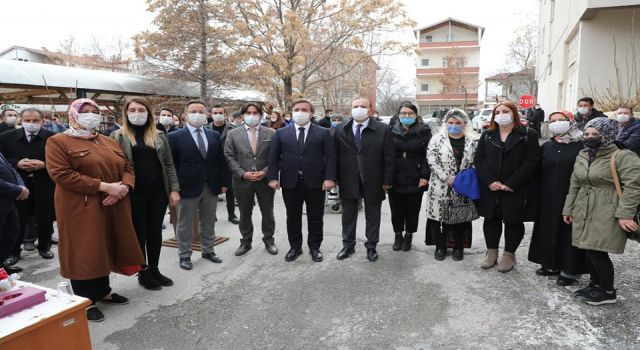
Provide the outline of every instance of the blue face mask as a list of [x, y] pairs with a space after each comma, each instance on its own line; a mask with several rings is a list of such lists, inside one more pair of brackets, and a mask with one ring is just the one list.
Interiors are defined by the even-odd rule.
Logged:
[[409, 126], [414, 124], [416, 119], [415, 118], [407, 117], [399, 117], [401, 124]]
[[459, 134], [463, 132], [463, 127], [459, 125], [447, 125], [447, 130], [449, 134]]
[[334, 127], [335, 128], [338, 124], [338, 122], [331, 122], [332, 127]]

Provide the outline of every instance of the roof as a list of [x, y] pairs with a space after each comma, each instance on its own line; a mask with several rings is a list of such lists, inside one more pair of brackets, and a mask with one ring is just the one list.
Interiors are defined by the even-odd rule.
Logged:
[[451, 22], [451, 23], [463, 28], [474, 31], [480, 29], [481, 31], [481, 36], [482, 38], [485, 28], [480, 26], [469, 23], [449, 17], [442, 21], [418, 28], [414, 30], [414, 33], [417, 37], [420, 32], [426, 30], [430, 30], [438, 28]]
[[527, 76], [530, 72], [529, 70], [524, 69], [516, 72], [509, 72], [499, 73], [495, 75], [485, 78], [485, 81], [503, 81], [509, 79], [509, 78]]

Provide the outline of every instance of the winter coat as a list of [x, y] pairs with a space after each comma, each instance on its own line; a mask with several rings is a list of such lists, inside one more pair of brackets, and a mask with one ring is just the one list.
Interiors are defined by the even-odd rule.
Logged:
[[607, 117], [604, 113], [600, 111], [595, 108], [592, 108], [590, 114], [587, 115], [583, 115], [578, 112], [576, 112], [575, 117], [576, 124], [579, 130], [583, 131], [585, 126], [587, 122], [593, 119], [601, 117]]
[[430, 169], [427, 162], [426, 155], [427, 146], [431, 137], [431, 131], [429, 127], [423, 124], [415, 123], [406, 131], [399, 122], [398, 124], [391, 128], [394, 138], [395, 156], [395, 169], [393, 185], [391, 192], [399, 194], [419, 193], [424, 191], [425, 187], [418, 187], [419, 180], [422, 179], [428, 180], [430, 175]]
[[[564, 204], [563, 215], [573, 217], [572, 241], [574, 246], [584, 249], [594, 250], [612, 253], [623, 253], [627, 239], [625, 233], [618, 224], [618, 218], [632, 219], [640, 202], [640, 159], [633, 152], [626, 150], [618, 150], [614, 144], [598, 150], [595, 158], [590, 165], [588, 150], [581, 151], [578, 156], [574, 165], [569, 191]], [[616, 166], [623, 189], [622, 199], [618, 198], [614, 185], [610, 165], [610, 159], [617, 149]]]
[[467, 136], [465, 140], [464, 152], [459, 171], [458, 169], [448, 134], [444, 133], [437, 133], [428, 144], [427, 157], [431, 172], [427, 194], [427, 218], [437, 221], [442, 221], [442, 215], [441, 200], [457, 195], [450, 188], [448, 184], [449, 180], [453, 179], [458, 172], [472, 167], [478, 145], [478, 139]]
[[627, 149], [634, 152], [638, 155], [640, 155], [640, 120], [634, 118], [629, 124], [624, 126], [620, 125], [620, 129], [616, 139], [616, 143], [620, 148]]
[[[535, 176], [540, 160], [540, 148], [536, 132], [530, 128], [522, 127], [513, 130], [504, 143], [500, 139], [499, 130], [488, 130], [484, 132], [479, 141], [474, 163], [477, 170], [480, 184], [481, 194], [479, 205], [479, 214], [486, 218], [501, 218], [506, 222], [516, 222], [534, 221], [537, 212], [536, 197], [537, 188]], [[495, 181], [501, 182], [515, 192], [499, 191], [491, 191], [488, 186]]]

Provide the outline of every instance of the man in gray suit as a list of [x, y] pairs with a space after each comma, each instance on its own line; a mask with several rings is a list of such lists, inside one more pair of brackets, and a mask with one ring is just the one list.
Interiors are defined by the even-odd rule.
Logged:
[[246, 254], [251, 248], [254, 229], [252, 219], [255, 196], [258, 202], [262, 216], [262, 224], [263, 240], [268, 254], [276, 255], [278, 250], [274, 243], [275, 220], [273, 208], [275, 191], [268, 184], [266, 173], [271, 139], [275, 134], [275, 130], [259, 125], [263, 114], [262, 106], [256, 103], [247, 103], [240, 111], [245, 124], [229, 131], [226, 136], [224, 153], [227, 160], [229, 169], [232, 174], [232, 186], [238, 203], [240, 215], [239, 229], [242, 236], [240, 245], [235, 254], [239, 256]]

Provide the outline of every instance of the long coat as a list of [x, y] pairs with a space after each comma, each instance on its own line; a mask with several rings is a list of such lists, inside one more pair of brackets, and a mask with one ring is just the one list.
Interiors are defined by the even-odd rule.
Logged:
[[[392, 185], [395, 165], [395, 152], [391, 130], [385, 124], [370, 119], [367, 127], [361, 130], [361, 146], [359, 150], [356, 145], [352, 129], [353, 120], [339, 125], [335, 128], [334, 139], [338, 161], [338, 182], [340, 199], [358, 199], [364, 197], [365, 202], [376, 202], [385, 200], [385, 193], [382, 185]], [[362, 186], [362, 195], [360, 191], [360, 182]]]
[[107, 276], [111, 272], [117, 272], [122, 267], [134, 266], [144, 264], [144, 260], [132, 222], [129, 195], [112, 206], [104, 206], [102, 202], [106, 195], [98, 190], [101, 182], [120, 182], [133, 188], [135, 182], [133, 168], [116, 142], [108, 137], [99, 134], [95, 140], [89, 140], [72, 137], [66, 134], [58, 134], [49, 138], [46, 148], [46, 157], [47, 169], [51, 177], [56, 184], [55, 203], [58, 224], [60, 269], [61, 275], [67, 279], [84, 280]]
[[453, 150], [449, 139], [448, 134], [438, 133], [433, 137], [429, 143], [427, 153], [427, 157], [431, 172], [427, 194], [427, 218], [440, 222], [442, 221], [442, 209], [440, 205], [441, 200], [456, 195], [453, 191], [449, 189], [448, 181], [455, 177], [458, 172], [472, 167], [474, 160], [478, 143], [477, 139], [469, 137], [465, 137], [465, 144], [463, 156], [459, 170], [457, 168], [456, 161], [453, 154]]
[[[518, 222], [533, 221], [537, 213], [536, 194], [537, 189], [535, 176], [540, 160], [540, 149], [536, 132], [529, 128], [521, 127], [513, 130], [504, 143], [500, 140], [499, 130], [488, 130], [484, 132], [479, 141], [474, 163], [477, 170], [480, 184], [481, 194], [479, 205], [479, 214], [486, 218], [500, 217], [506, 222]], [[491, 191], [488, 186], [495, 181], [499, 181], [513, 190], [515, 192], [497, 191]]]
[[560, 270], [571, 275], [586, 273], [585, 256], [583, 250], [573, 247], [571, 241], [571, 232], [572, 226], [564, 223], [562, 216], [562, 211], [569, 188], [570, 180], [576, 158], [583, 147], [582, 142], [564, 143], [557, 142], [552, 139], [544, 143], [541, 147], [541, 165], [539, 173], [540, 184], [539, 191], [540, 198], [538, 215], [534, 225], [528, 256], [529, 261], [540, 264], [547, 270]]
[[401, 124], [397, 123], [391, 129], [394, 137], [395, 159], [395, 169], [393, 186], [390, 192], [401, 194], [414, 193], [420, 193], [424, 191], [425, 187], [418, 187], [419, 180], [422, 179], [428, 180], [431, 172], [426, 158], [426, 150], [431, 138], [431, 131], [429, 127], [423, 124], [415, 124], [405, 131]]
[[55, 185], [47, 172], [46, 168], [31, 172], [27, 172], [17, 168], [17, 164], [20, 160], [25, 158], [34, 159], [45, 161], [45, 146], [49, 138], [56, 134], [42, 128], [29, 144], [24, 129], [20, 128], [0, 134], [0, 151], [18, 172], [24, 181], [30, 192], [29, 198], [25, 201], [20, 201], [17, 206], [27, 206], [28, 201], [33, 203], [36, 222], [40, 222], [55, 221], [54, 197]]
[[572, 242], [574, 246], [584, 249], [595, 250], [612, 253], [623, 253], [627, 240], [625, 232], [618, 225], [618, 218], [633, 219], [640, 201], [640, 159], [632, 152], [628, 150], [619, 150], [616, 156], [616, 165], [620, 180], [623, 185], [623, 197], [619, 199], [615, 190], [610, 165], [612, 154], [618, 149], [614, 144], [598, 150], [595, 159], [589, 165], [589, 155], [587, 150], [581, 151], [575, 162], [568, 194], [565, 201], [563, 215], [573, 217]]

